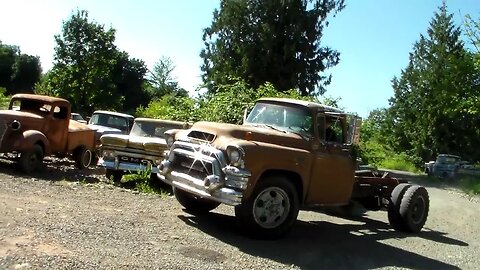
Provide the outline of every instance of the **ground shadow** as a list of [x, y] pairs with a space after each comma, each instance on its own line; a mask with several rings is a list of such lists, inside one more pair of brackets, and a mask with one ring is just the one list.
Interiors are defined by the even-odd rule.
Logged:
[[423, 256], [414, 250], [405, 250], [382, 243], [381, 240], [396, 238], [420, 237], [430, 241], [439, 242], [449, 245], [468, 246], [465, 242], [450, 238], [445, 233], [426, 230], [419, 234], [414, 235], [396, 232], [391, 229], [388, 224], [363, 217], [356, 218], [362, 224], [338, 224], [325, 221], [313, 222], [297, 221], [291, 232], [287, 237], [273, 241], [263, 241], [251, 239], [238, 233], [242, 230], [237, 225], [236, 219], [232, 216], [215, 213], [200, 216], [179, 215], [180, 219], [191, 226], [195, 226], [200, 230], [228, 244], [236, 247], [245, 253], [270, 259], [286, 265], [295, 265], [305, 269], [370, 269], [384, 267], [395, 267], [419, 269], [460, 269], [453, 265]]
[[[27, 178], [32, 178], [55, 182], [57, 181], [80, 182], [93, 184], [103, 182], [127, 189], [133, 189], [137, 186], [135, 181], [119, 182], [113, 182], [113, 180], [107, 179], [105, 175], [105, 168], [94, 166], [81, 170], [75, 167], [75, 162], [65, 158], [61, 159], [49, 157], [46, 157], [43, 162], [42, 166], [38, 170], [28, 174], [21, 171], [17, 163], [6, 159], [0, 159], [0, 172], [7, 174]], [[150, 187], [157, 193], [163, 193], [172, 194], [172, 188], [159, 179], [154, 179], [149, 182]]]
[[103, 175], [105, 174], [104, 169], [96, 167], [92, 167], [82, 170], [75, 168], [75, 162], [67, 159], [45, 158], [40, 168], [37, 170], [28, 174], [21, 171], [17, 163], [10, 161], [11, 160], [0, 159], [0, 168], [1, 172], [6, 174], [28, 178], [33, 178], [51, 181], [66, 181], [90, 183], [97, 183], [101, 181]]

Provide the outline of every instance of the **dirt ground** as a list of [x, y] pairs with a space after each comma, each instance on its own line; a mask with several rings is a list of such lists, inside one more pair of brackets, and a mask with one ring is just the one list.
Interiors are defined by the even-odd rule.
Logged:
[[[13, 164], [1, 161], [0, 166], [0, 269], [231, 269], [461, 269], [478, 269], [480, 265], [480, 201], [478, 197], [468, 196], [449, 186], [426, 185], [430, 196], [430, 213], [424, 229], [419, 235], [394, 232], [389, 226], [386, 211], [359, 213], [353, 218], [345, 219], [314, 212], [302, 211], [292, 232], [285, 238], [274, 241], [263, 241], [253, 240], [241, 234], [231, 207], [221, 206], [208, 215], [196, 217], [184, 212], [173, 197], [143, 194], [106, 183], [101, 170], [91, 170], [85, 173], [79, 172], [67, 161], [47, 164], [42, 172], [30, 176], [19, 173]], [[416, 176], [402, 175], [415, 180]]]

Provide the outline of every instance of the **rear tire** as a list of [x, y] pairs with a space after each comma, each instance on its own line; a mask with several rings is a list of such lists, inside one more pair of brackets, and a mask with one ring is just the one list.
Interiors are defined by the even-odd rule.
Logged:
[[403, 183], [398, 185], [393, 189], [393, 190], [391, 194], [390, 202], [388, 206], [388, 218], [389, 222], [394, 229], [398, 231], [404, 231], [404, 225], [401, 219], [399, 212], [401, 201], [406, 191], [411, 185], [412, 184]]
[[235, 214], [240, 222], [242, 228], [246, 229], [248, 234], [254, 238], [265, 239], [275, 239], [285, 235], [289, 232], [296, 221], [299, 210], [299, 201], [297, 191], [292, 183], [286, 178], [279, 176], [272, 176], [259, 181], [250, 199], [235, 207]]
[[22, 151], [19, 159], [18, 162], [22, 171], [26, 173], [29, 173], [38, 169], [43, 162], [44, 154], [43, 149], [40, 145], [36, 144], [31, 148], [32, 149], [23, 152]]
[[93, 154], [91, 150], [86, 148], [85, 146], [80, 146], [74, 151], [73, 155], [74, 161], [75, 159], [75, 164], [77, 168], [83, 170], [87, 168], [91, 165], [93, 158]]
[[427, 190], [423, 187], [414, 185], [412, 186], [402, 187], [402, 192], [400, 192], [396, 201], [392, 201], [392, 205], [389, 209], [389, 219], [394, 228], [399, 231], [416, 233], [420, 232], [427, 220], [429, 208], [429, 198]]
[[204, 214], [214, 209], [220, 205], [220, 203], [202, 198], [198, 197], [180, 189], [173, 187], [173, 192], [178, 202], [189, 212], [193, 214]]

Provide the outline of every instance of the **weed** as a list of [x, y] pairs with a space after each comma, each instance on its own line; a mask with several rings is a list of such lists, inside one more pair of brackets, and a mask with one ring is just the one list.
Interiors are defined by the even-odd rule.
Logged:
[[144, 170], [124, 175], [121, 181], [123, 187], [132, 188], [140, 192], [147, 193], [152, 193], [159, 194], [162, 196], [169, 196], [170, 194], [167, 186], [162, 184], [160, 180], [154, 175], [152, 177], [151, 171], [151, 167]]

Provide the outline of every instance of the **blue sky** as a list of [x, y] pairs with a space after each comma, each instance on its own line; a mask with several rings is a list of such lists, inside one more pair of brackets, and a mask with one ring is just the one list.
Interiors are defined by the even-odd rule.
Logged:
[[[144, 60], [150, 69], [161, 56], [169, 56], [177, 66], [174, 74], [182, 87], [192, 92], [201, 81], [200, 76], [201, 59], [198, 54], [203, 47], [202, 36], [202, 29], [210, 25], [213, 10], [219, 6], [219, 1], [209, 0], [155, 0], [150, 1], [144, 0], [133, 1], [125, 0], [84, 0], [80, 1], [66, 0], [5, 0], [0, 11], [0, 39], [5, 44], [19, 45], [23, 53], [40, 56], [44, 72], [51, 68], [54, 50], [54, 35], [61, 32], [62, 21], [68, 19], [73, 11], [77, 9], [89, 10], [90, 19], [116, 29], [116, 45], [134, 57]], [[435, 11], [442, 4], [442, 0], [346, 0], [348, 6], [334, 18], [329, 18], [330, 24], [325, 30], [322, 43], [341, 52], [341, 61], [337, 66], [326, 71], [334, 76], [332, 84], [327, 87], [326, 97], [341, 98], [340, 105], [348, 111], [357, 113], [365, 117], [371, 109], [388, 106], [388, 100], [393, 94], [390, 81], [394, 76], [398, 76], [408, 62], [408, 55], [415, 41], [419, 39], [420, 34], [425, 34]], [[480, 0], [448, 0], [447, 5], [450, 13], [454, 13], [456, 24], [461, 25], [464, 14], [470, 14], [475, 18], [480, 18]]]

